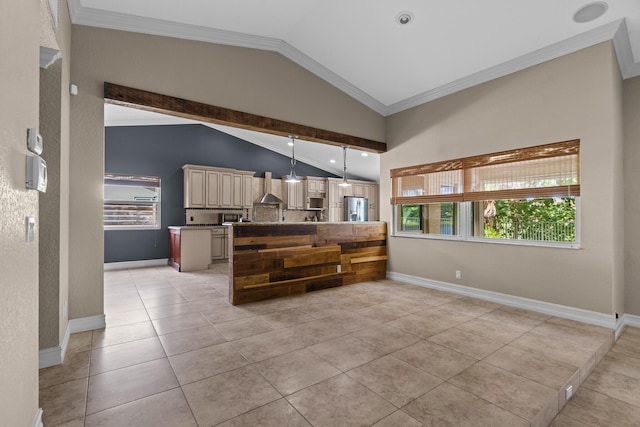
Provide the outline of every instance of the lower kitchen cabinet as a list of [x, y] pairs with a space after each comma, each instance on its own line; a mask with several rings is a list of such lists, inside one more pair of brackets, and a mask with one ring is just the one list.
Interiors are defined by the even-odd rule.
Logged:
[[211, 259], [212, 261], [225, 259], [228, 258], [228, 248], [227, 250], [228, 242], [227, 235], [228, 227], [215, 227], [211, 229]]
[[181, 272], [190, 271], [204, 270], [208, 269], [211, 259], [211, 230], [206, 228], [169, 227], [169, 259], [168, 263], [177, 270]]

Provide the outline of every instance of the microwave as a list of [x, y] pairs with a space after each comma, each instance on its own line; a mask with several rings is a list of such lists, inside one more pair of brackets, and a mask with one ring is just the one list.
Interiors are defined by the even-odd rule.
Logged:
[[235, 222], [239, 222], [242, 217], [242, 215], [237, 213], [220, 213], [220, 223]]

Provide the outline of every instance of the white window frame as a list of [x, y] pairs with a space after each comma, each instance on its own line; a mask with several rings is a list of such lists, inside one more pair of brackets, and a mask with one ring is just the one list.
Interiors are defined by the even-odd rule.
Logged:
[[576, 195], [575, 200], [576, 204], [575, 229], [575, 242], [555, 242], [534, 240], [504, 239], [472, 236], [472, 231], [472, 208], [473, 201], [459, 202], [459, 235], [450, 235], [408, 232], [400, 231], [400, 219], [398, 213], [398, 205], [392, 205], [392, 222], [393, 226], [391, 232], [391, 237], [459, 241], [480, 243], [501, 244], [523, 246], [530, 246], [560, 248], [571, 249], [581, 249], [580, 243], [581, 239], [580, 214], [581, 208], [580, 197]]
[[[150, 178], [155, 178], [158, 180], [157, 193], [157, 201], [108, 201], [103, 199], [103, 229], [106, 231], [111, 231], [118, 230], [122, 231], [131, 230], [158, 230], [162, 228], [161, 213], [161, 181], [159, 177], [147, 177]], [[154, 204], [156, 213], [155, 218], [155, 223], [151, 225], [104, 225], [104, 211], [107, 204], [112, 205], [147, 206], [150, 204]], [[134, 186], [143, 187], [148, 187], [143, 184], [137, 185], [126, 184], [127, 186], [136, 187]], [[127, 181], [126, 176], [125, 175], [121, 175], [123, 181]], [[139, 177], [131, 175], [131, 178], [146, 178], [144, 177]], [[117, 176], [113, 174], [107, 174], [110, 176]]]

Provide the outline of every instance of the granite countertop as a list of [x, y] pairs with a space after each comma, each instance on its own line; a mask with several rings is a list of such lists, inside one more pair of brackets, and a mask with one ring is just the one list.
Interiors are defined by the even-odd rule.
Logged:
[[170, 229], [175, 229], [179, 230], [184, 229], [194, 230], [201, 229], [205, 230], [210, 229], [227, 227], [223, 225], [209, 225], [205, 226], [195, 225], [171, 225], [167, 227]]
[[234, 227], [239, 225], [241, 226], [270, 225], [329, 225], [333, 224], [337, 225], [352, 224], [379, 224], [386, 223], [383, 221], [369, 221], [351, 222], [347, 221], [337, 222], [329, 222], [319, 221], [317, 222], [313, 221], [291, 222], [279, 222], [241, 222], [233, 223]]

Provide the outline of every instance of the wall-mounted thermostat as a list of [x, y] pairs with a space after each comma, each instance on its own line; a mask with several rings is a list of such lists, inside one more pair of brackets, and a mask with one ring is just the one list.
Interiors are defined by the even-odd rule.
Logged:
[[27, 146], [28, 150], [38, 155], [42, 154], [43, 148], [43, 140], [42, 136], [38, 133], [36, 129], [30, 127], [27, 132]]
[[34, 189], [42, 192], [46, 192], [47, 184], [47, 170], [46, 161], [39, 156], [27, 156], [26, 161], [26, 187], [30, 189]]

